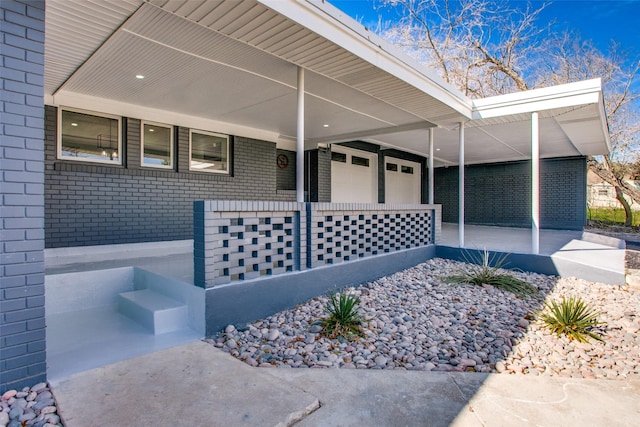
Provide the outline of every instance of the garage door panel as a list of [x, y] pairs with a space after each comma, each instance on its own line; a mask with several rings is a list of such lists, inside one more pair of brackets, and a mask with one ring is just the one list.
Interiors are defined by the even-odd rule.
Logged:
[[385, 203], [411, 204], [417, 204], [421, 203], [421, 165], [415, 162], [388, 157], [385, 160]]
[[332, 195], [332, 202], [337, 203], [377, 203], [377, 155], [363, 151], [350, 149], [343, 147], [332, 147], [332, 154], [331, 175]]

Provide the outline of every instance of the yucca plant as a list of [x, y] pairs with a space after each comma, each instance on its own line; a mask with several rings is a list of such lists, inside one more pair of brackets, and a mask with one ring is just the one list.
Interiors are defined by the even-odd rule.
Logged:
[[599, 313], [591, 308], [585, 301], [578, 297], [573, 297], [565, 298], [564, 295], [559, 303], [555, 300], [545, 304], [547, 311], [541, 314], [541, 319], [550, 330], [558, 335], [564, 334], [571, 340], [586, 343], [590, 337], [602, 342], [603, 338], [593, 331], [593, 328], [603, 324], [604, 323], [597, 320]]
[[363, 319], [358, 313], [360, 299], [357, 295], [343, 292], [338, 294], [330, 291], [326, 309], [327, 317], [320, 319], [319, 323], [323, 328], [323, 334], [330, 338], [336, 338], [341, 337], [347, 339], [351, 339], [363, 335], [361, 326]]
[[508, 254], [503, 254], [501, 257], [496, 254], [492, 255], [486, 249], [480, 254], [476, 254], [468, 252], [464, 252], [463, 256], [466, 262], [471, 265], [468, 271], [464, 271], [448, 276], [443, 279], [446, 283], [462, 283], [480, 285], [487, 284], [513, 293], [520, 296], [532, 296], [538, 293], [537, 289], [527, 281], [518, 278], [510, 274], [501, 271], [504, 267]]

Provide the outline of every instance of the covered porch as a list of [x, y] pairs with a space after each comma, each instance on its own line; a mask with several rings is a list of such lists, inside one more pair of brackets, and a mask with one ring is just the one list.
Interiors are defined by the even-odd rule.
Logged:
[[[594, 263], [609, 272], [612, 284], [620, 281], [617, 257], [613, 269], [597, 262], [616, 257], [593, 257], [591, 242], [575, 233], [540, 231], [540, 160], [606, 153], [608, 143], [601, 88], [596, 80], [474, 102], [324, 1], [249, 0], [237, 2], [128, 1], [111, 8], [95, 3], [48, 2], [45, 63], [46, 147], [45, 241], [52, 257], [65, 262], [46, 264], [48, 301], [54, 301], [53, 276], [119, 270], [133, 277], [157, 274], [166, 294], [183, 287], [189, 331], [182, 338], [210, 335], [228, 323], [242, 323], [332, 288], [365, 281], [438, 255], [460, 257], [460, 249], [486, 249], [522, 255], [523, 261], [540, 252], [539, 263], [526, 264], [530, 269], [554, 263], [558, 252], [581, 254], [567, 264]], [[530, 161], [524, 207], [528, 229], [489, 228], [465, 225], [470, 189], [464, 176], [471, 166], [504, 165]], [[366, 228], [375, 215], [400, 215], [408, 203], [428, 214], [414, 216], [405, 236], [398, 230], [395, 239], [415, 240], [415, 245], [390, 247], [384, 238], [374, 248]], [[80, 117], [117, 122], [118, 134], [106, 151], [100, 137], [96, 145]], [[355, 243], [341, 235], [345, 230], [329, 225], [331, 213], [316, 218], [307, 212], [306, 201], [327, 205], [322, 209], [354, 222]], [[130, 355], [131, 343], [156, 350], [163, 338], [137, 339], [135, 334], [120, 343], [102, 341], [112, 354]], [[193, 202], [237, 205], [223, 223], [193, 212]], [[69, 338], [53, 317], [49, 323], [50, 357], [69, 360], [69, 349], [55, 340]], [[259, 215], [265, 205], [294, 205], [280, 223], [260, 222]], [[72, 316], [68, 319], [92, 336], [112, 337], [111, 332], [91, 333], [102, 324], [118, 331], [118, 321], [85, 322]], [[161, 164], [156, 157], [161, 150], [145, 130], [165, 130], [169, 143]], [[214, 137], [213, 150], [196, 159], [194, 134]], [[456, 171], [455, 189], [438, 190], [438, 172]], [[393, 180], [392, 173], [420, 175], [407, 196], [402, 180]], [[79, 307], [92, 297], [68, 287], [57, 298], [78, 298]], [[452, 212], [459, 225], [441, 227], [440, 209]], [[282, 189], [278, 184], [282, 170], [289, 171], [294, 184]], [[133, 281], [119, 291], [136, 293], [149, 287]], [[486, 204], [492, 203], [508, 180], [495, 185]], [[580, 199], [569, 208], [579, 217], [571, 225], [580, 227]], [[357, 201], [370, 206], [372, 213], [361, 207], [336, 206]], [[330, 243], [338, 240], [350, 247], [348, 253]], [[580, 180], [576, 178], [566, 191], [579, 190]], [[339, 176], [335, 173], [343, 164], [350, 168]], [[498, 243], [523, 242], [511, 248]], [[602, 245], [603, 251], [625, 252]], [[228, 150], [220, 154], [217, 140]], [[565, 274], [546, 267], [545, 273]], [[366, 166], [368, 173], [351, 173]], [[78, 43], [76, 33], [88, 36]], [[320, 283], [305, 288], [299, 283]]]
[[[203, 333], [188, 328], [161, 335], [155, 335], [133, 320], [118, 312], [116, 308], [103, 306], [63, 313], [47, 312], [49, 378], [54, 382], [71, 374], [202, 338]], [[542, 273], [574, 276], [591, 281], [601, 281], [605, 283], [623, 283], [625, 275], [624, 262], [625, 254], [624, 241], [579, 231], [542, 230], [540, 237], [540, 256], [530, 254], [530, 231], [525, 229], [466, 225], [466, 251], [484, 250], [510, 254], [506, 268], [519, 268]], [[175, 280], [174, 284], [181, 283], [192, 288], [194, 283], [193, 242], [188, 241], [85, 247], [81, 258], [69, 250], [50, 249], [46, 251], [46, 273], [49, 278], [62, 277], [67, 274], [84, 274], [85, 280], [92, 280], [97, 272], [106, 271], [111, 276], [116, 272], [135, 268]], [[444, 223], [434, 256], [464, 260], [458, 247], [458, 224]], [[59, 288], [49, 287], [47, 297], [53, 306], [62, 299], [69, 304], [83, 305], [79, 299], [87, 299], [87, 292], [80, 296], [71, 288], [64, 292]]]

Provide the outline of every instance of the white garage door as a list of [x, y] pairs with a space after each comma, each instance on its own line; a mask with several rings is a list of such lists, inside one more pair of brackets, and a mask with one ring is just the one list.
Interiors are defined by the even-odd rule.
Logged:
[[377, 203], [377, 155], [373, 153], [345, 148], [346, 147], [332, 146], [332, 152], [331, 175], [331, 186], [332, 202], [337, 203]]
[[419, 163], [389, 157], [385, 157], [385, 203], [413, 204], [417, 204], [421, 203], [421, 167]]

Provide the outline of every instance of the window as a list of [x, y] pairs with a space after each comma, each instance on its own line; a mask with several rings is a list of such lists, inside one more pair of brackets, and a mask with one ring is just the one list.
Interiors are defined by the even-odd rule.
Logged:
[[609, 196], [609, 191], [606, 189], [599, 189], [598, 191], [598, 195], [601, 196]]
[[60, 108], [58, 118], [58, 158], [64, 159], [115, 164], [121, 164], [121, 126], [119, 117], [104, 114], [100, 115]]
[[164, 168], [173, 168], [173, 128], [169, 126], [147, 122], [142, 122], [142, 129], [141, 156], [141, 166]]
[[414, 173], [413, 167], [403, 165], [402, 167], [401, 165], [401, 173], [412, 174]]
[[354, 165], [360, 166], [369, 167], [369, 159], [361, 157], [356, 156], [352, 156], [351, 163]]
[[393, 171], [397, 172], [398, 170], [398, 165], [393, 163], [386, 163], [386, 170], [389, 171]]
[[217, 173], [229, 173], [229, 136], [220, 134], [211, 133], [200, 131], [190, 131], [190, 170]]
[[346, 154], [341, 153], [337, 152], [332, 152], [331, 155], [331, 160], [334, 161], [339, 162], [346, 163]]

